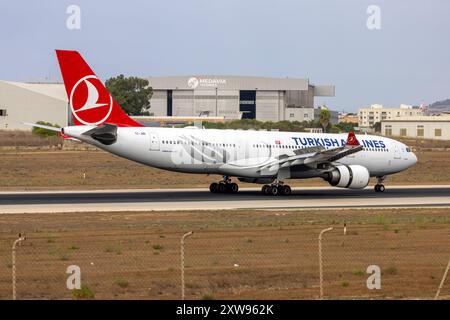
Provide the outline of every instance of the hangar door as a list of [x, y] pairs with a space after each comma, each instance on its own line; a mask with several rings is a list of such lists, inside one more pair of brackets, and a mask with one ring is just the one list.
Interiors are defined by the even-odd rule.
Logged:
[[240, 102], [239, 100], [240, 108], [240, 112], [242, 112], [242, 119], [255, 119], [256, 117], [256, 91], [254, 90], [241, 90], [240, 93]]

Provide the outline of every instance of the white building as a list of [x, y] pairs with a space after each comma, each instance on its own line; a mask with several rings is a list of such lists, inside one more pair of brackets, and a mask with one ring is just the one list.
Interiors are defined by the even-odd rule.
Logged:
[[382, 121], [381, 126], [382, 134], [387, 136], [431, 139], [442, 140], [450, 140], [450, 115], [442, 115], [440, 116], [428, 116], [398, 117], [394, 119], [386, 120]]
[[18, 82], [0, 81], [0, 130], [30, 130], [30, 127], [22, 124], [22, 122], [31, 122], [44, 121], [63, 126], [67, 126], [68, 102], [67, 95], [63, 84], [45, 83], [24, 83]]
[[358, 112], [358, 124], [360, 128], [370, 128], [376, 123], [383, 122], [381, 121], [394, 119], [398, 117], [408, 117], [419, 116], [423, 114], [422, 109], [413, 107], [409, 105], [401, 104], [399, 108], [384, 108], [383, 105], [378, 104], [374, 104], [367, 108], [360, 108]]

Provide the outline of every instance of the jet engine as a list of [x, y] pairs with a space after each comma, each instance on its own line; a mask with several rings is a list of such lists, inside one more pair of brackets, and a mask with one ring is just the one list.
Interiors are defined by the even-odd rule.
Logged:
[[327, 171], [324, 179], [329, 182], [331, 186], [354, 189], [361, 189], [367, 186], [369, 182], [370, 176], [369, 171], [365, 167], [358, 165], [340, 165], [328, 172]]

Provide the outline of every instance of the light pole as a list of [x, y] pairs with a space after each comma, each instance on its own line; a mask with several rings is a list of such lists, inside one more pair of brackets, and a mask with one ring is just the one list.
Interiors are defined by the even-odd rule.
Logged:
[[215, 116], [218, 117], [218, 89], [216, 85], [215, 90], [216, 95], [215, 108]]
[[191, 232], [186, 233], [182, 236], [181, 241], [181, 299], [184, 300], [185, 296], [185, 285], [184, 268], [184, 264], [185, 260], [184, 251], [185, 239], [189, 236], [193, 234], [192, 230]]
[[329, 228], [325, 229], [320, 232], [318, 240], [319, 240], [319, 269], [320, 287], [320, 299], [323, 299], [323, 274], [322, 255], [322, 235], [326, 232], [333, 230], [333, 226]]
[[21, 242], [26, 240], [26, 237], [19, 234], [19, 238], [14, 241], [12, 248], [12, 290], [13, 300], [16, 300], [16, 253], [16, 246], [21, 243]]

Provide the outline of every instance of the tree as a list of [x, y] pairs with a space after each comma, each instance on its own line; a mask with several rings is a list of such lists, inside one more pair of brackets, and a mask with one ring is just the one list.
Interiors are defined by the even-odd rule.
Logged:
[[341, 130], [339, 131], [346, 132], [354, 132], [355, 130], [355, 124], [353, 123], [343, 122], [341, 122], [335, 125], [335, 126]]
[[319, 121], [323, 129], [323, 132], [327, 132], [330, 124], [331, 113], [325, 105], [321, 107], [321, 108]]
[[[54, 131], [38, 127], [33, 127], [32, 132], [32, 133], [43, 137], [57, 136], [60, 134], [56, 131]], [[39, 124], [57, 128], [60, 128], [60, 126], [56, 124], [53, 124], [48, 122], [42, 121], [37, 121], [37, 124]]]
[[375, 124], [374, 122], [373, 129], [376, 131], [374, 132], [381, 133], [381, 122], [376, 122]]
[[149, 84], [148, 80], [136, 77], [126, 77], [122, 74], [118, 76], [110, 78], [105, 82], [105, 86], [116, 101], [128, 115], [149, 115], [148, 109], [150, 108], [150, 99], [153, 92]]

